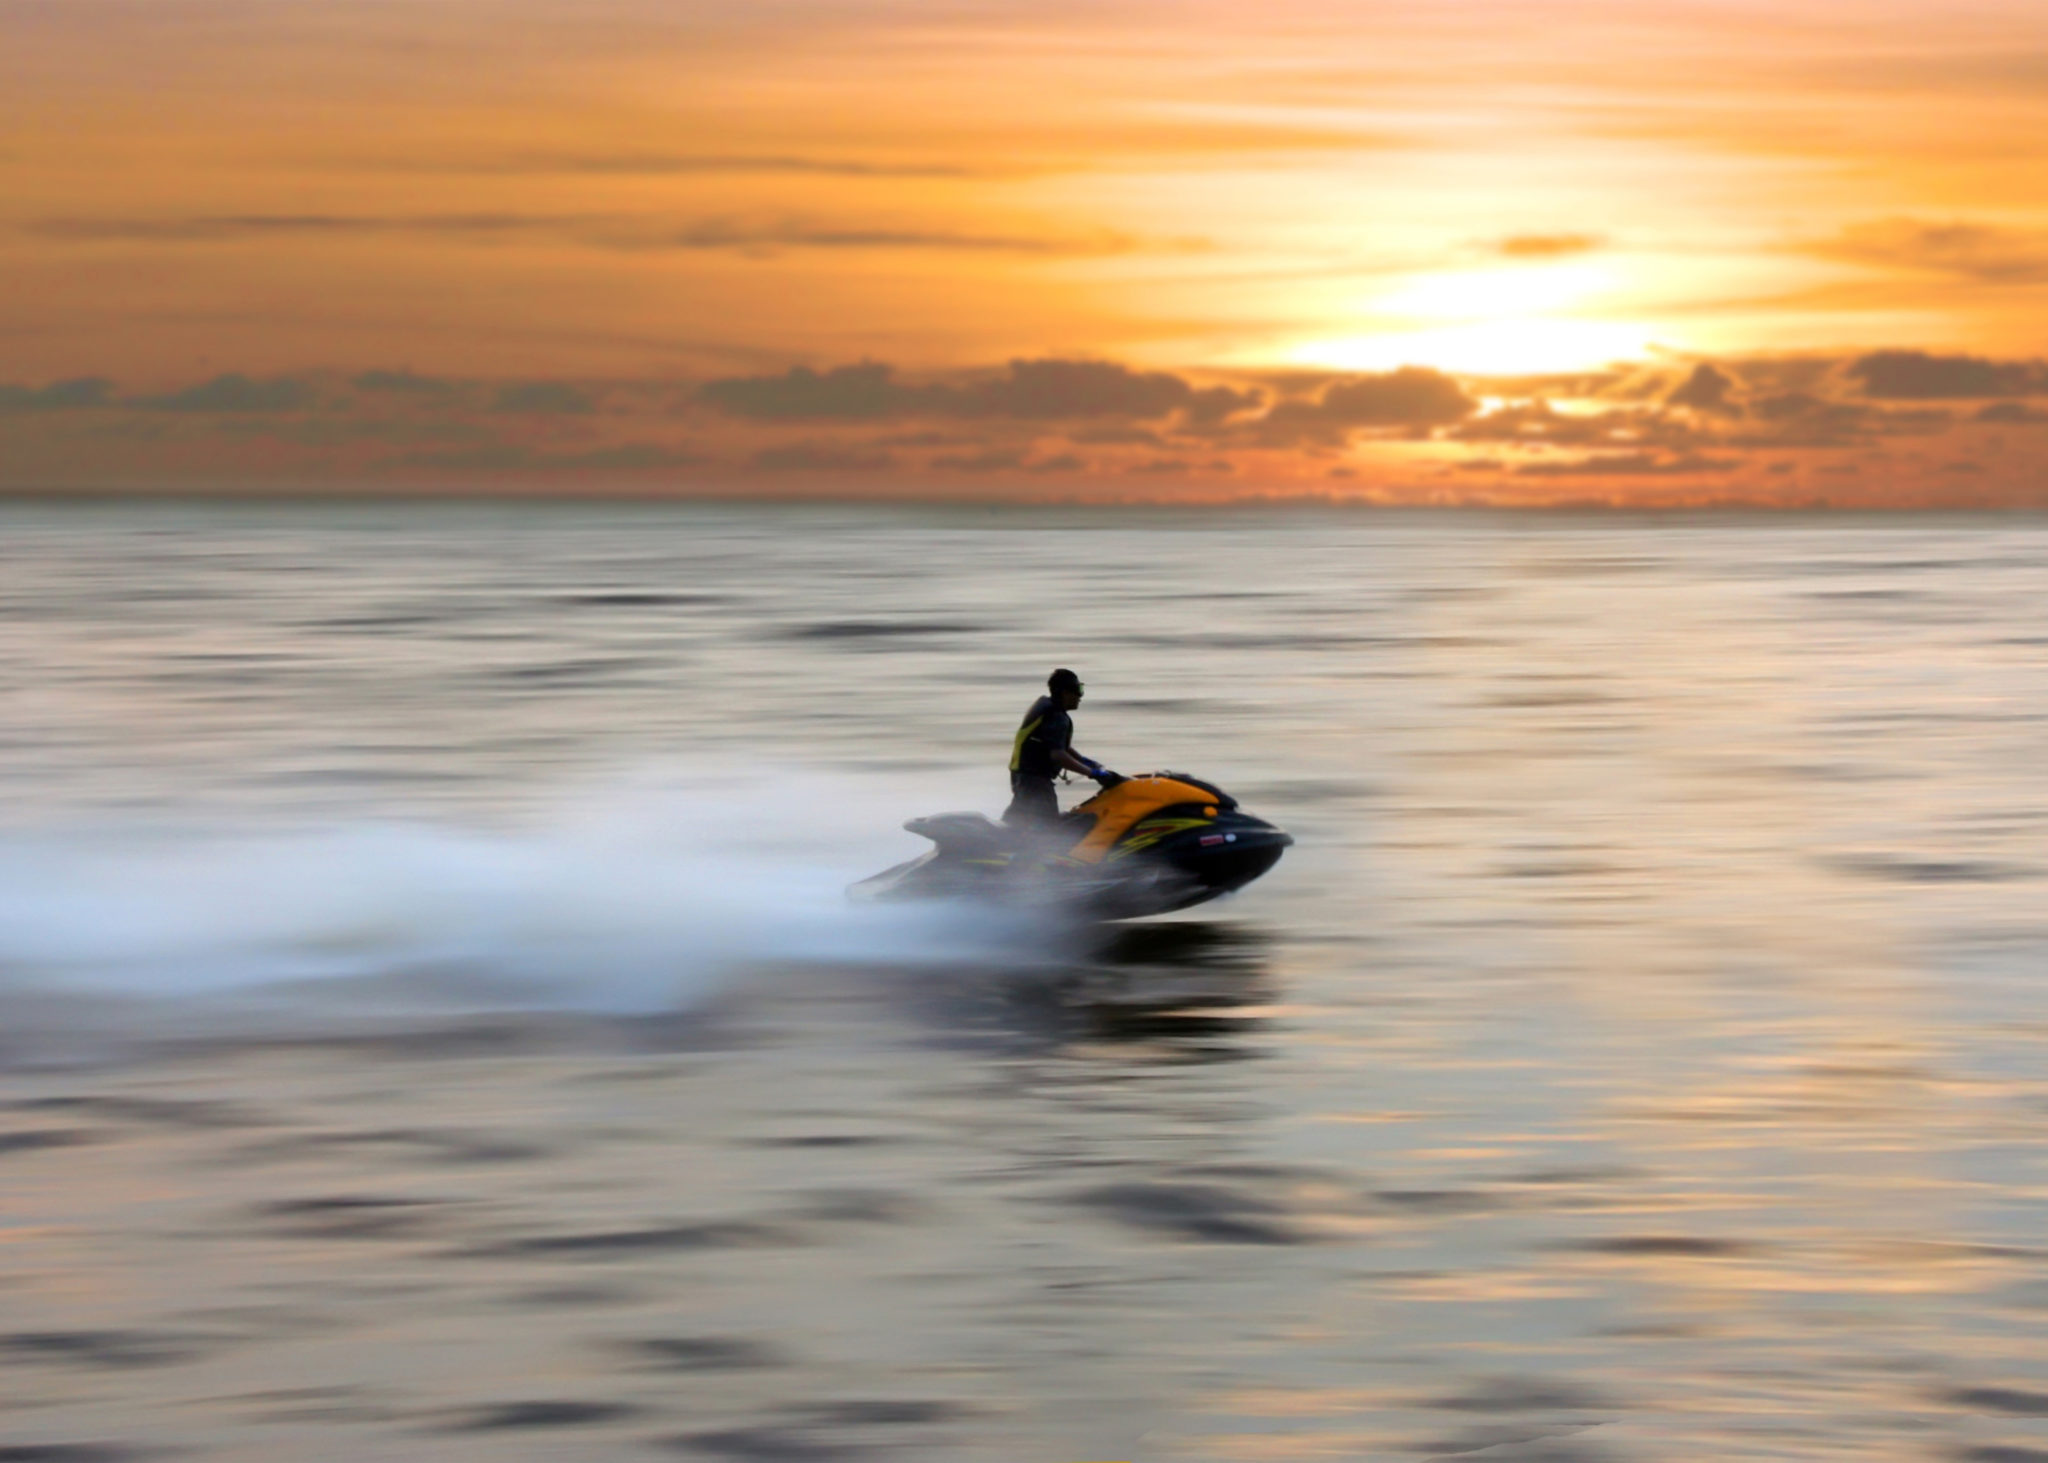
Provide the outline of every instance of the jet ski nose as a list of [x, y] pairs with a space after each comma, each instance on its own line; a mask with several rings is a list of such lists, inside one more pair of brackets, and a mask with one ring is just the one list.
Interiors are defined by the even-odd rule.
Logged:
[[1264, 820], [1245, 815], [1241, 815], [1231, 828], [1232, 842], [1250, 843], [1265, 847], [1284, 848], [1292, 846], [1296, 840], [1291, 834]]

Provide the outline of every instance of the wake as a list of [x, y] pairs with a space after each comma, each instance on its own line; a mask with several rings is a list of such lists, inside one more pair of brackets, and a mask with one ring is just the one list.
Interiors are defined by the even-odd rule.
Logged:
[[507, 827], [381, 820], [312, 827], [267, 826], [247, 818], [0, 832], [0, 1022], [64, 1016], [198, 1031], [258, 1012], [290, 1029], [343, 1019], [492, 1011], [575, 1012], [618, 1015], [684, 1010], [765, 965], [914, 966], [1010, 960], [1028, 950], [1031, 932], [982, 910], [930, 905], [859, 905], [844, 897], [848, 881], [917, 850], [897, 825], [936, 796], [925, 780], [754, 772], [644, 774], [560, 800], [544, 814]]

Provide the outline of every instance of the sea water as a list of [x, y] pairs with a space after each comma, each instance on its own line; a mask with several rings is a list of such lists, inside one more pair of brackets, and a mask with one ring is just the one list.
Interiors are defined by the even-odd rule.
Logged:
[[[2048, 523], [2026, 518], [1484, 516], [1358, 512], [107, 503], [0, 508], [0, 1307], [9, 1311], [0, 1442], [219, 1457], [1641, 1458], [2034, 1459], [2048, 1444]], [[1237, 898], [1115, 936], [971, 910], [851, 906], [843, 885], [920, 850], [905, 817], [1003, 804], [1011, 732], [1055, 664], [1084, 677], [1077, 745], [1124, 773], [1173, 768], [1215, 781], [1299, 840], [1271, 874]]]

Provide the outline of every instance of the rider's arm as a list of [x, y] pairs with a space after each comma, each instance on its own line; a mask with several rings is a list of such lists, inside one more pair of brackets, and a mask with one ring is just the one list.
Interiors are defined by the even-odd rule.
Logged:
[[1067, 747], [1058, 754], [1060, 765], [1066, 769], [1080, 773], [1095, 780], [1107, 788], [1123, 780], [1118, 774]]
[[1059, 749], [1054, 758], [1064, 769], [1092, 777], [1099, 770], [1099, 765], [1080, 755], [1070, 747]]

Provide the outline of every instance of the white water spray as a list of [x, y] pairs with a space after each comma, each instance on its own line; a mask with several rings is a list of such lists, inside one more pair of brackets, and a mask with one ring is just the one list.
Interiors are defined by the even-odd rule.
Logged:
[[0, 835], [0, 1002], [137, 1003], [195, 1011], [351, 1012], [387, 1020], [411, 1012], [534, 1010], [617, 1014], [682, 1009], [752, 968], [770, 964], [901, 965], [1000, 958], [1020, 932], [982, 910], [850, 903], [844, 885], [922, 847], [896, 825], [934, 802], [927, 781], [758, 774], [645, 775], [567, 800], [512, 830], [378, 820], [309, 830], [204, 822], [176, 829], [99, 827]]

